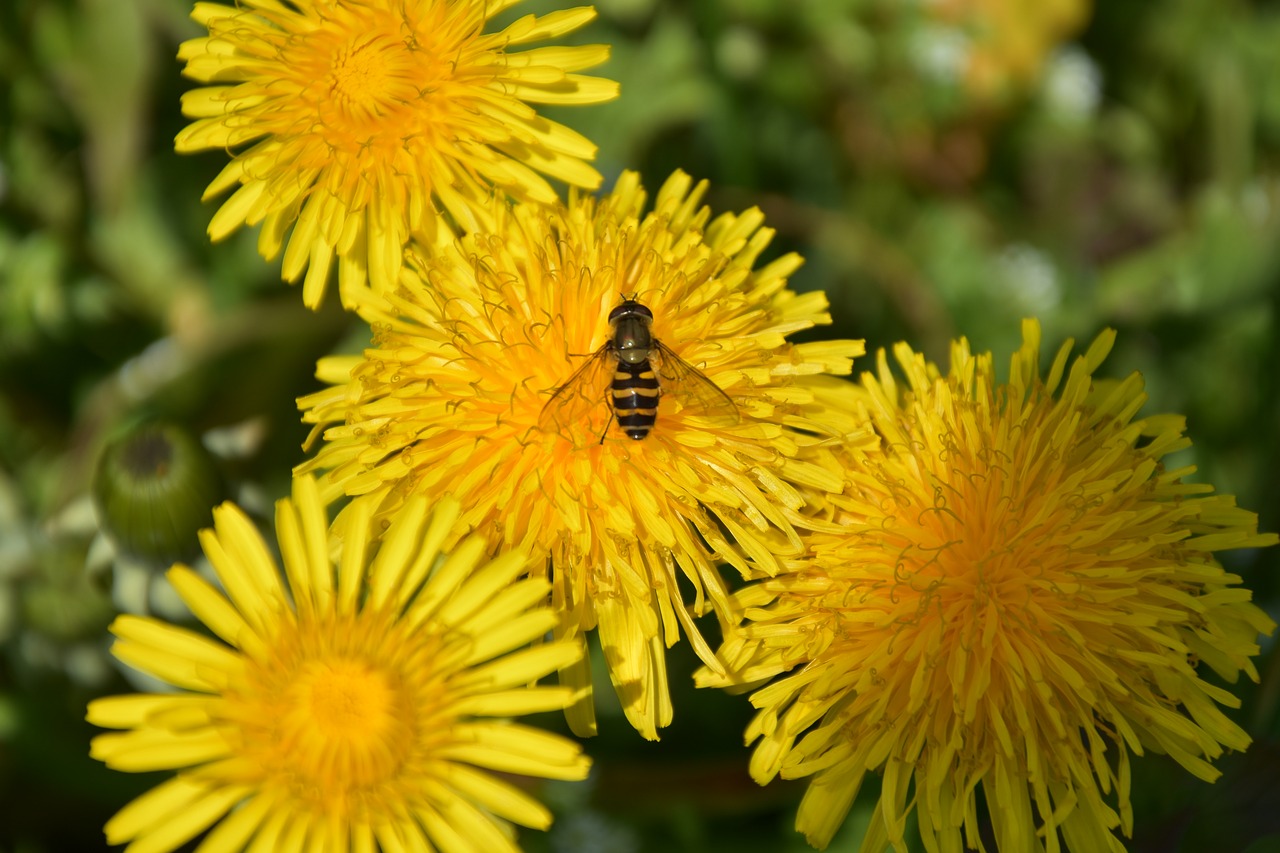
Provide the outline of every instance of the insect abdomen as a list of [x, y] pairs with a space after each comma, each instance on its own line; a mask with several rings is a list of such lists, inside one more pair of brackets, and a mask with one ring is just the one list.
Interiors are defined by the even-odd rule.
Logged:
[[646, 437], [656, 422], [659, 393], [659, 383], [647, 359], [637, 364], [618, 363], [611, 386], [612, 403], [618, 423], [630, 438], [640, 440]]

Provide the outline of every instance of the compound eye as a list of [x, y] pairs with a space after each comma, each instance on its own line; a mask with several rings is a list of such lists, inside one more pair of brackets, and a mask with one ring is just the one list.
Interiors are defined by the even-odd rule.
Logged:
[[653, 313], [647, 306], [643, 305], [632, 299], [628, 299], [613, 309], [608, 316], [608, 321], [612, 324], [624, 318], [636, 318], [646, 321], [652, 321], [654, 317]]

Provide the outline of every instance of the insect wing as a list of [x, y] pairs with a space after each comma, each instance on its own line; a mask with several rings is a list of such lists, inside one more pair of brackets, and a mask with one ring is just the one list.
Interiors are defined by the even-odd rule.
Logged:
[[561, 385], [555, 389], [541, 411], [538, 425], [541, 430], [559, 434], [574, 442], [575, 426], [605, 402], [615, 360], [609, 353], [607, 343], [598, 349]]
[[730, 397], [699, 370], [685, 361], [659, 341], [654, 340], [651, 352], [651, 361], [661, 381], [661, 391], [664, 396], [670, 395], [678, 400], [690, 415], [712, 418], [721, 423], [737, 423], [739, 419], [738, 409]]

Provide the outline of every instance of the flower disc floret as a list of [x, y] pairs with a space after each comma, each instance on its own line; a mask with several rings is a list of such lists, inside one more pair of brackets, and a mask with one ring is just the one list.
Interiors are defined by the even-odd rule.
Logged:
[[531, 203], [553, 203], [557, 197], [546, 177], [588, 188], [599, 186], [600, 175], [586, 163], [597, 151], [590, 141], [561, 124], [540, 117], [532, 104], [595, 104], [617, 96], [615, 82], [575, 73], [602, 63], [609, 56], [606, 45], [512, 49], [568, 33], [595, 17], [591, 6], [522, 17], [499, 32], [484, 33], [487, 22], [520, 0], [291, 0], [245, 0], [233, 6], [200, 1], [192, 14], [210, 35], [184, 42], [179, 52], [188, 76], [208, 85], [185, 93], [182, 111], [195, 121], [177, 136], [176, 148], [183, 153], [211, 148], [232, 151], [232, 160], [205, 192], [206, 199], [236, 188], [209, 223], [210, 237], [221, 240], [242, 225], [260, 225], [259, 250], [270, 260], [285, 246], [282, 277], [295, 282], [305, 271], [304, 302], [317, 307], [336, 258], [344, 301], [370, 283], [375, 289], [395, 286], [405, 244], [414, 236], [429, 247], [452, 238], [454, 229], [482, 228], [489, 198], [495, 190]]
[[[360, 302], [358, 310], [374, 327], [375, 344], [360, 357], [326, 360], [318, 373], [333, 386], [300, 401], [324, 446], [302, 469], [326, 472], [321, 482], [327, 498], [346, 493], [374, 503], [386, 515], [410, 494], [448, 492], [463, 502], [462, 528], [480, 530], [544, 556], [564, 637], [598, 627], [610, 673], [631, 723], [651, 739], [671, 718], [663, 650], [685, 634], [705, 660], [715, 660], [692, 619], [711, 610], [728, 620], [732, 609], [718, 565], [726, 561], [745, 576], [773, 575], [800, 553], [805, 492], [839, 487], [839, 480], [802, 457], [806, 448], [858, 432], [850, 402], [853, 386], [830, 375], [848, 373], [862, 342], [789, 343], [786, 335], [829, 321], [824, 294], [788, 291], [785, 279], [801, 262], [792, 254], [754, 268], [771, 237], [758, 210], [715, 218], [699, 202], [706, 188], [679, 172], [666, 182], [648, 213], [637, 175], [626, 173], [612, 193], [598, 200], [581, 196], [548, 211], [524, 205], [495, 207], [496, 232], [470, 236], [450, 251], [411, 260], [396, 291]], [[608, 399], [611, 364], [579, 396], [581, 417], [543, 418], [549, 398], [610, 338], [608, 316], [626, 295], [653, 311], [652, 334], [727, 395], [734, 418], [715, 417], [673, 383], [663, 385], [655, 426], [644, 440], [629, 439], [616, 427]], [[589, 704], [570, 717], [580, 734], [594, 730]], [[583, 667], [564, 675], [576, 687], [590, 683]]]
[[1228, 749], [1244, 750], [1250, 739], [1219, 707], [1239, 707], [1235, 695], [1206, 680], [1206, 668], [1232, 683], [1242, 671], [1257, 681], [1258, 636], [1276, 627], [1213, 556], [1220, 550], [1275, 545], [1276, 535], [1256, 533], [1257, 517], [1186, 478], [1194, 468], [1166, 468], [1162, 460], [1189, 445], [1180, 416], [1136, 417], [1146, 398], [1137, 373], [1119, 382], [1093, 378], [1115, 337], [1109, 331], [1072, 362], [1068, 341], [1042, 379], [1038, 362], [1040, 327], [1029, 320], [1005, 385], [994, 382], [991, 354], [974, 357], [963, 340], [953, 346], [948, 376], [901, 344], [895, 354], [909, 382], [901, 388], [880, 352], [878, 376], [863, 376], [861, 406], [881, 440], [844, 454], [845, 491], [830, 498], [838, 528], [809, 536], [811, 559], [735, 595], [746, 617], [719, 650], [730, 676], [706, 669], [697, 678], [706, 687], [772, 681], [751, 696], [760, 712], [747, 731], [755, 779], [811, 777], [796, 823], [812, 844], [823, 848], [838, 829], [868, 772], [883, 774], [880, 798], [861, 850], [907, 850], [906, 820], [914, 808], [926, 850], [981, 847], [980, 794], [999, 850], [1123, 851], [1114, 829], [1132, 834], [1130, 754], [1163, 753], [1208, 782], [1220, 775], [1210, 762]]

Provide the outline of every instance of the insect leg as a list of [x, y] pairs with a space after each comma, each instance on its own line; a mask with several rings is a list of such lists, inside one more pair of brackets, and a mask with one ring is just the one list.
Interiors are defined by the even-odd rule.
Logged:
[[616, 417], [616, 413], [610, 407], [610, 416], [600, 436], [599, 444], [602, 445], [609, 429]]

